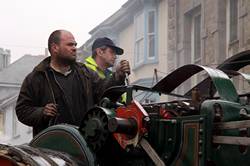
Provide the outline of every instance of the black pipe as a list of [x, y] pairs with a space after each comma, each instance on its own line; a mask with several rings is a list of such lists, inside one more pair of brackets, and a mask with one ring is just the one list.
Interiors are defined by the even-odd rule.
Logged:
[[116, 118], [111, 118], [108, 122], [108, 128], [111, 133], [119, 133], [131, 135], [135, 135], [137, 132], [137, 123], [135, 119], [131, 118], [127, 119], [123, 118], [119, 118], [115, 117]]

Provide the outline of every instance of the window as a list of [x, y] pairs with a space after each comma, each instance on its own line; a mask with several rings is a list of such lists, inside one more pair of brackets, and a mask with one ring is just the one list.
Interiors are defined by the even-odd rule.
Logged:
[[4, 114], [2, 110], [0, 113], [0, 135], [4, 134]]
[[[193, 64], [201, 64], [202, 60], [202, 48], [201, 32], [202, 25], [201, 27], [202, 22], [201, 9], [201, 5], [198, 5], [187, 12], [185, 13], [184, 18], [184, 27], [183, 31], [184, 35], [184, 41], [183, 46], [185, 55], [181, 54], [178, 51], [177, 54], [176, 61], [176, 65]], [[202, 78], [202, 74], [198, 74], [194, 75], [191, 79], [188, 79], [184, 84], [183, 82], [183, 86], [178, 93], [187, 91], [188, 90], [196, 84], [197, 84], [200, 79]]]
[[0, 68], [6, 68], [8, 65], [10, 60], [10, 56], [6, 50], [4, 53], [0, 54], [0, 60], [1, 58], [0, 63], [1, 61], [0, 66], [1, 64]]
[[[201, 64], [201, 15], [198, 11], [198, 13], [194, 14], [192, 18], [192, 22], [191, 37], [191, 59], [192, 59], [191, 63], [196, 64]], [[197, 75], [196, 74], [192, 80], [192, 86], [198, 83], [198, 79], [199, 81], [201, 76], [202, 75], [198, 74]]]
[[135, 60], [136, 64], [142, 63], [144, 58], [144, 25], [143, 27], [144, 23], [144, 15], [145, 14], [142, 13], [138, 14], [135, 18]]
[[148, 42], [147, 49], [148, 47], [148, 58], [154, 58], [155, 56], [155, 11], [153, 10], [151, 11], [149, 11], [148, 14], [148, 29], [147, 27], [148, 32], [147, 36]]
[[234, 41], [238, 39], [237, 30], [238, 32], [238, 0], [229, 0], [229, 27], [230, 25], [229, 30], [229, 40], [230, 42]]
[[156, 45], [157, 45], [156, 40], [157, 25], [156, 20], [156, 10], [154, 6], [152, 4], [152, 6], [144, 8], [143, 11], [139, 12], [134, 18], [135, 38], [135, 46], [134, 51], [135, 49], [134, 63], [135, 67], [138, 67], [144, 64], [157, 62], [156, 55], [157, 54]]
[[201, 63], [201, 15], [199, 14], [195, 16], [194, 16], [192, 21], [193, 26], [192, 31], [192, 54], [193, 52], [192, 59], [192, 63], [199, 64]]
[[18, 132], [18, 123], [17, 125], [18, 122], [17, 117], [15, 113], [13, 113], [13, 120], [12, 121], [13, 125], [12, 123], [13, 129], [12, 127], [13, 133], [12, 132], [14, 138], [15, 137], [19, 134], [18, 133], [17, 130]]

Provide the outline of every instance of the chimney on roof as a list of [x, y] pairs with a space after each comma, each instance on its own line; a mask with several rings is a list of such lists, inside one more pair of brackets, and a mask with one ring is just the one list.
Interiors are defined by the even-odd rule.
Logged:
[[48, 57], [49, 55], [49, 53], [48, 48], [45, 48], [45, 57]]
[[2, 48], [0, 48], [0, 71], [5, 68], [10, 64], [10, 59], [11, 55], [10, 50], [6, 49], [5, 50]]

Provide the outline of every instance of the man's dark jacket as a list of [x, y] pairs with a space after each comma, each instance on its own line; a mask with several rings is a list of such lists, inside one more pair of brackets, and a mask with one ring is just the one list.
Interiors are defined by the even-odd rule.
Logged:
[[[84, 64], [76, 63], [73, 66], [73, 68], [76, 72], [78, 76], [79, 80], [79, 94], [74, 94], [74, 101], [81, 97], [85, 100], [81, 100], [81, 108], [77, 108], [76, 110], [83, 110], [80, 112], [75, 112], [70, 108], [65, 99], [66, 98], [60, 86], [56, 80], [52, 70], [49, 66], [50, 61], [50, 57], [48, 57], [35, 67], [33, 71], [24, 79], [17, 102], [16, 107], [16, 113], [19, 120], [23, 123], [29, 126], [33, 126], [33, 135], [35, 135], [44, 129], [48, 127], [53, 119], [53, 124], [63, 123], [67, 123], [75, 125], [79, 125], [82, 117], [87, 110], [92, 107], [97, 103], [104, 90], [109, 87], [123, 84], [123, 79], [115, 80], [115, 73], [112, 78], [104, 80], [100, 79], [96, 73], [88, 69]], [[49, 103], [55, 103], [59, 106], [58, 110], [59, 114], [56, 118], [50, 119], [43, 114], [44, 106]]]

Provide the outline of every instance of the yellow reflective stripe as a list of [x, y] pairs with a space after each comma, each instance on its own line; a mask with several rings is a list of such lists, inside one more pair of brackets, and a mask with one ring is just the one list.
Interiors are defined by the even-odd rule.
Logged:
[[125, 93], [123, 93], [121, 97], [121, 101], [122, 103], [126, 103], [127, 95], [126, 91]]
[[[92, 56], [90, 56], [86, 58], [85, 61], [85, 65], [90, 69], [97, 73], [99, 77], [103, 79], [106, 78], [106, 77], [103, 71], [99, 69], [98, 68], [96, 63]], [[120, 102], [125, 103], [126, 103], [127, 95], [126, 93], [123, 93], [121, 96]], [[112, 75], [112, 73], [110, 73], [110, 78]]]
[[105, 78], [105, 74], [101, 71], [100, 71], [98, 72], [97, 72], [100, 78], [104, 79]]
[[86, 66], [90, 69], [94, 71], [97, 71], [96, 67], [91, 64], [85, 63]]
[[92, 56], [89, 57], [84, 60], [86, 60], [85, 65], [90, 69], [97, 73], [100, 78], [104, 79], [105, 77], [105, 75], [103, 71], [97, 68], [97, 65], [95, 61], [92, 57]]
[[98, 66], [92, 56], [90, 56], [85, 59], [86, 63], [90, 64], [96, 67]]

